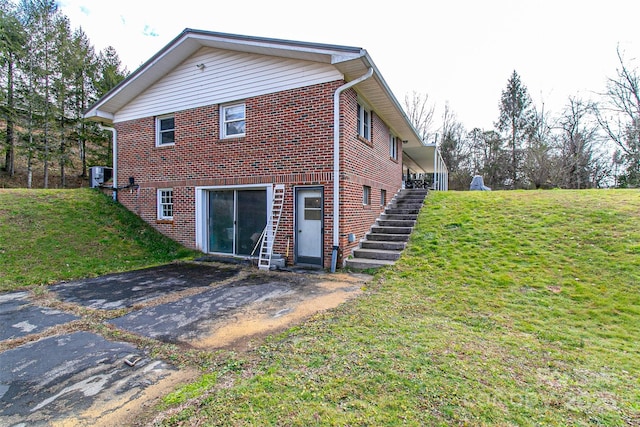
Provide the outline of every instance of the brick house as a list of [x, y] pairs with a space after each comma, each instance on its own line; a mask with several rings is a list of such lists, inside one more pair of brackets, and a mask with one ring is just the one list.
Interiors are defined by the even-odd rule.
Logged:
[[[255, 256], [258, 242], [263, 232], [273, 240], [273, 251], [286, 257], [288, 264], [303, 264], [335, 269], [343, 263], [402, 185], [407, 173], [426, 173], [446, 177], [446, 170], [435, 145], [424, 145], [367, 52], [360, 48], [251, 37], [187, 29], [86, 111], [84, 116], [108, 126], [114, 137], [114, 181], [118, 201], [170, 238], [205, 253], [244, 257]], [[275, 194], [284, 185], [284, 198], [277, 228], [268, 225]]]

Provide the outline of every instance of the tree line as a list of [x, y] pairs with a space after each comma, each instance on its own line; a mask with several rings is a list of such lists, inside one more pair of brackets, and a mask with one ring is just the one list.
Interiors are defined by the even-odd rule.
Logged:
[[[482, 175], [487, 185], [495, 189], [552, 188], [640, 187], [640, 75], [626, 63], [623, 53], [618, 49], [619, 67], [597, 102], [576, 97], [569, 98], [563, 111], [554, 116], [535, 105], [518, 73], [514, 70], [501, 94], [498, 117], [493, 129], [466, 129], [447, 104], [444, 109], [441, 128], [435, 137], [429, 130], [434, 121], [434, 108], [428, 106], [428, 96], [405, 97], [405, 107], [409, 117], [425, 141], [438, 140], [442, 155], [449, 169], [449, 189], [468, 189], [473, 175]], [[34, 171], [42, 178], [42, 186], [66, 187], [69, 169], [85, 179], [89, 165], [111, 165], [111, 139], [94, 123], [83, 119], [83, 112], [128, 75], [113, 46], [97, 52], [81, 28], [71, 29], [69, 19], [61, 13], [55, 0], [0, 0], [0, 169], [11, 178], [19, 166], [27, 172], [27, 187], [32, 188]], [[50, 182], [54, 174], [59, 182]]]
[[623, 53], [618, 49], [619, 66], [615, 77], [609, 78], [606, 88], [597, 101], [569, 97], [563, 110], [557, 115], [552, 115], [534, 104], [519, 74], [514, 70], [502, 92], [499, 105], [499, 116], [491, 130], [477, 128], [467, 131], [448, 104], [444, 107], [441, 127], [435, 136], [428, 131], [434, 120], [434, 106], [428, 107], [428, 97], [414, 93], [404, 98], [409, 117], [428, 143], [437, 138], [443, 158], [449, 168], [449, 189], [468, 190], [473, 175], [482, 175], [487, 186], [498, 189], [559, 188], [576, 189], [610, 187], [640, 187], [640, 77], [637, 70], [626, 63]]
[[110, 139], [93, 123], [83, 119], [83, 112], [94, 102], [125, 78], [128, 71], [122, 68], [117, 52], [112, 46], [96, 52], [89, 39], [81, 28], [71, 29], [69, 19], [59, 10], [55, 0], [21, 0], [16, 4], [9, 0], [0, 0], [0, 83], [2, 87], [0, 94], [0, 122], [4, 125], [0, 132], [0, 151], [3, 155], [2, 169], [7, 176], [13, 177], [19, 164], [27, 170], [27, 187], [32, 188], [34, 171], [43, 177], [43, 187], [47, 188], [54, 183], [49, 181], [54, 174], [60, 181], [55, 186], [67, 187], [68, 169], [86, 178], [89, 165], [111, 165]]

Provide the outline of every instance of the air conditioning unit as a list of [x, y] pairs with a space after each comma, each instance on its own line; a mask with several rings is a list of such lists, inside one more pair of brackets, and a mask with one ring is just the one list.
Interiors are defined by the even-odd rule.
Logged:
[[90, 187], [93, 188], [101, 187], [103, 184], [111, 179], [113, 175], [113, 171], [112, 168], [103, 166], [91, 166], [89, 173]]

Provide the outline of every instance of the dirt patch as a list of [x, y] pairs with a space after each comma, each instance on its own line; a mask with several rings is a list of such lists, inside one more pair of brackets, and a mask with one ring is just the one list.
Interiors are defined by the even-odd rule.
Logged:
[[151, 413], [154, 407], [161, 403], [162, 398], [181, 386], [197, 379], [201, 372], [195, 369], [187, 368], [172, 373], [167, 377], [152, 385], [147, 387], [141, 392], [129, 391], [120, 395], [115, 395], [106, 403], [96, 404], [72, 418], [50, 422], [53, 427], [106, 427], [131, 425], [132, 419], [143, 413]]
[[281, 331], [304, 320], [317, 313], [337, 307], [344, 302], [361, 294], [368, 277], [342, 274], [323, 277], [320, 281], [304, 286], [316, 288], [312, 290], [307, 289], [299, 293], [295, 293], [276, 299], [258, 303], [249, 306], [229, 317], [211, 324], [211, 335], [203, 337], [189, 343], [194, 347], [202, 349], [223, 348], [230, 348], [236, 351], [249, 351], [253, 341], [266, 335]]

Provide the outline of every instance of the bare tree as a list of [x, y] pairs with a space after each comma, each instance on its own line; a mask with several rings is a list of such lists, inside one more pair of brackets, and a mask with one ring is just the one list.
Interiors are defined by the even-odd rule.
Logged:
[[593, 183], [592, 179], [595, 165], [596, 149], [595, 145], [598, 139], [598, 124], [594, 117], [596, 109], [595, 104], [570, 96], [568, 104], [559, 120], [558, 124], [560, 131], [560, 151], [562, 180], [559, 184], [565, 188], [578, 189], [591, 187]]
[[431, 136], [430, 131], [433, 124], [435, 106], [429, 104], [429, 97], [427, 93], [423, 95], [413, 91], [411, 97], [407, 94], [405, 95], [404, 106], [410, 121], [418, 131], [419, 135], [424, 142], [428, 142]]
[[541, 111], [536, 111], [531, 126], [532, 129], [524, 153], [524, 158], [522, 166], [523, 175], [528, 184], [538, 189], [552, 186], [552, 177], [553, 171], [557, 169], [554, 164], [551, 129], [543, 106]]
[[471, 163], [473, 167], [473, 173], [483, 175], [485, 183], [490, 187], [496, 189], [505, 189], [510, 178], [509, 168], [510, 158], [508, 151], [504, 147], [504, 142], [500, 134], [493, 130], [485, 131], [475, 127], [467, 136], [467, 140], [469, 144], [472, 155]]
[[635, 187], [640, 186], [640, 77], [637, 68], [631, 68], [625, 61], [624, 55], [618, 46], [617, 53], [620, 65], [617, 71], [617, 78], [608, 78], [607, 91], [604, 95], [606, 101], [599, 107], [598, 121], [608, 136], [616, 145], [620, 151], [626, 168], [625, 173], [620, 176], [620, 185]]
[[443, 159], [447, 166], [449, 173], [449, 181], [450, 189], [455, 190], [459, 190], [468, 189], [469, 184], [473, 173], [472, 169], [471, 154], [465, 135], [466, 132], [462, 123], [458, 121], [455, 112], [453, 112], [448, 103], [446, 103], [442, 121], [443, 121], [441, 131], [442, 135], [440, 148]]

